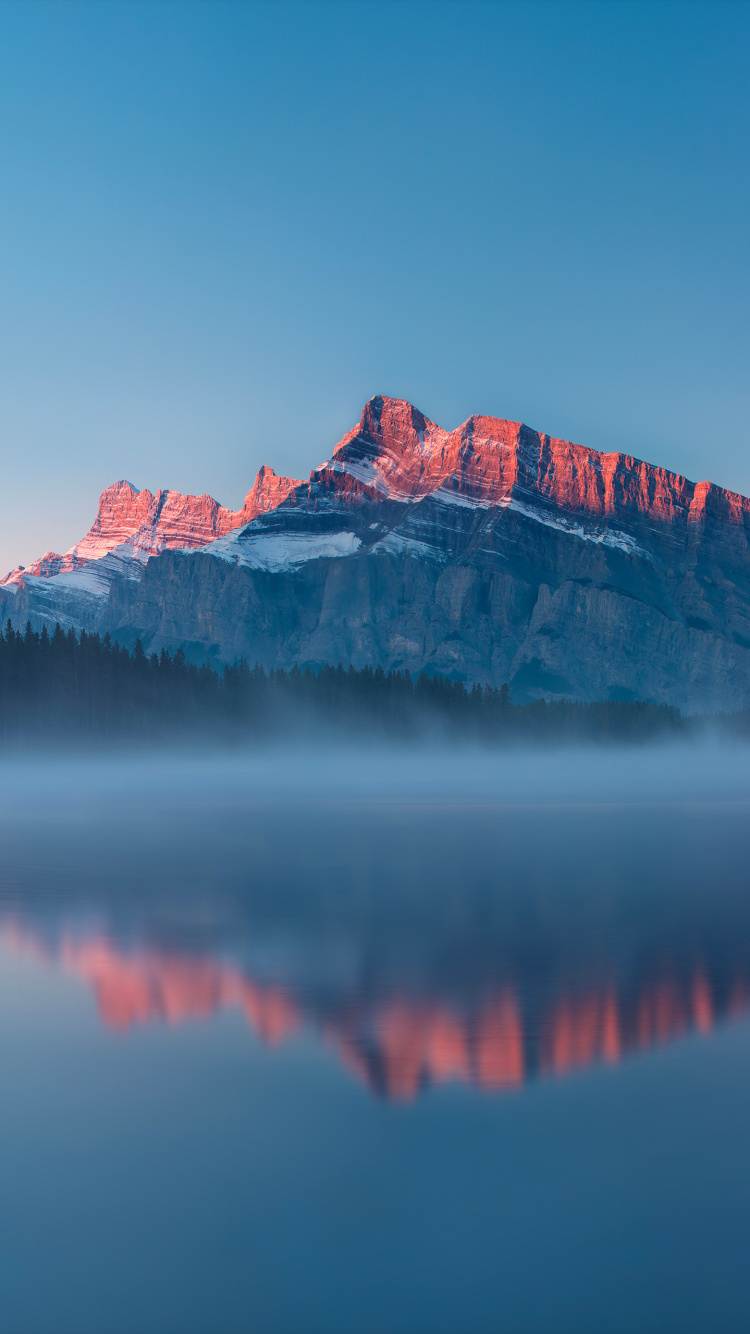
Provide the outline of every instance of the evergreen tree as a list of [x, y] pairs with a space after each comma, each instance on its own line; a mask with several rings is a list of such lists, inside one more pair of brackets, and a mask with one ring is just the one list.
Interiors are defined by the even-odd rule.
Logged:
[[[423, 726], [437, 726], [450, 733], [497, 741], [538, 737], [560, 739], [579, 737], [632, 740], [686, 728], [677, 710], [645, 703], [545, 701], [515, 707], [507, 682], [499, 688], [473, 682], [468, 690], [461, 680], [422, 671], [415, 683], [407, 670], [323, 664], [317, 671], [307, 665], [269, 671], [241, 659], [216, 671], [207, 659], [199, 666], [189, 661], [183, 649], [147, 653], [138, 638], [131, 652], [109, 637], [55, 625], [51, 638], [46, 625], [37, 633], [28, 622], [22, 635], [9, 619], [0, 635], [0, 741], [6, 745], [66, 738], [99, 743], [125, 738], [156, 740], [173, 735], [198, 733], [224, 740], [298, 728], [307, 717], [330, 729], [381, 731], [399, 737], [417, 734]], [[750, 729], [750, 722], [740, 720], [737, 726]]]

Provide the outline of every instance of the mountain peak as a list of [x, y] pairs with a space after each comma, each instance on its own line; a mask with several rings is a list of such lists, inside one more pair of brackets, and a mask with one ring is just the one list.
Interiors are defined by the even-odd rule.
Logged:
[[253, 486], [246, 496], [235, 527], [247, 524], [260, 515], [278, 507], [295, 488], [303, 484], [300, 480], [278, 476], [273, 469], [267, 465], [262, 465], [258, 472]]
[[360, 418], [360, 431], [364, 434], [378, 436], [384, 439], [394, 438], [399, 439], [414, 435], [421, 441], [436, 426], [407, 400], [380, 395], [376, 395], [365, 404]]
[[112, 484], [102, 492], [102, 496], [110, 492], [118, 493], [124, 491], [128, 491], [134, 495], [140, 494], [140, 491], [128, 479], [122, 479]]

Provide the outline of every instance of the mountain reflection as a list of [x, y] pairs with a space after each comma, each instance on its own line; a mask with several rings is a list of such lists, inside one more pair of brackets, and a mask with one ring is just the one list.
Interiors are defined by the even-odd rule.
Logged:
[[[264, 1043], [292, 1050], [296, 1035], [314, 1035], [351, 1075], [380, 1097], [409, 1101], [428, 1088], [452, 1082], [503, 1093], [599, 1064], [612, 1065], [690, 1034], [705, 1035], [750, 1004], [750, 923], [748, 802], [517, 805], [494, 802], [257, 797], [258, 776], [246, 792], [237, 788], [243, 770], [133, 773], [127, 767], [97, 796], [98, 770], [85, 770], [70, 791], [52, 784], [17, 799], [10, 785], [0, 806], [0, 945], [64, 973], [92, 991], [103, 1024], [122, 1033], [147, 1024], [187, 1024], [234, 1011]], [[456, 787], [468, 785], [471, 771], [456, 769]], [[657, 760], [645, 756], [644, 776]]]
[[661, 975], [634, 980], [624, 988], [612, 981], [581, 991], [559, 979], [556, 993], [542, 1001], [534, 987], [526, 993], [521, 979], [504, 980], [478, 1004], [435, 995], [350, 995], [334, 1006], [299, 988], [259, 982], [237, 964], [153, 946], [120, 947], [105, 934], [64, 932], [52, 940], [14, 914], [3, 919], [0, 938], [5, 949], [60, 968], [92, 989], [103, 1024], [122, 1031], [151, 1022], [175, 1024], [208, 1019], [224, 1010], [238, 1009], [262, 1042], [274, 1047], [306, 1027], [335, 1049], [345, 1068], [374, 1092], [393, 1100], [410, 1101], [422, 1090], [454, 1079], [486, 1090], [511, 1090], [536, 1077], [561, 1076], [600, 1062], [615, 1064], [625, 1057], [693, 1033], [706, 1034], [725, 1018], [741, 1015], [750, 1003], [750, 988], [744, 971], [729, 975], [721, 964], [713, 978], [703, 961], [674, 961]]

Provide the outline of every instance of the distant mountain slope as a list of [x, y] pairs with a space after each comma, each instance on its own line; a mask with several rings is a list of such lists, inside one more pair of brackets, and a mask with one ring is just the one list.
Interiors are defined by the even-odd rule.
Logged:
[[698, 484], [622, 453], [603, 454], [501, 419], [475, 417], [448, 433], [403, 400], [375, 397], [365, 406], [360, 422], [304, 484], [262, 470], [241, 512], [226, 511], [210, 499], [110, 488], [90, 535], [64, 558], [46, 556], [32, 571], [15, 571], [0, 589], [0, 611], [18, 621], [75, 623], [153, 648], [182, 646], [193, 655], [232, 660], [241, 654], [271, 667], [337, 661], [452, 673], [468, 681], [510, 682], [516, 698], [559, 695], [655, 699], [696, 711], [750, 706], [750, 500], [704, 482]]

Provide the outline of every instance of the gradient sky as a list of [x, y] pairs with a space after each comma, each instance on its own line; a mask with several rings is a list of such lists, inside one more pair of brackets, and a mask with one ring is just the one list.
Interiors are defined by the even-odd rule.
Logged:
[[740, 3], [341, 3], [12, 3], [0, 4], [0, 425], [2, 570], [72, 544], [90, 527], [101, 488], [124, 476], [140, 487], [208, 491], [225, 504], [239, 505], [261, 462], [302, 477], [321, 462], [375, 392], [404, 396], [448, 429], [475, 412], [506, 416], [597, 448], [620, 450], [750, 494], [750, 244], [750, 7]]

